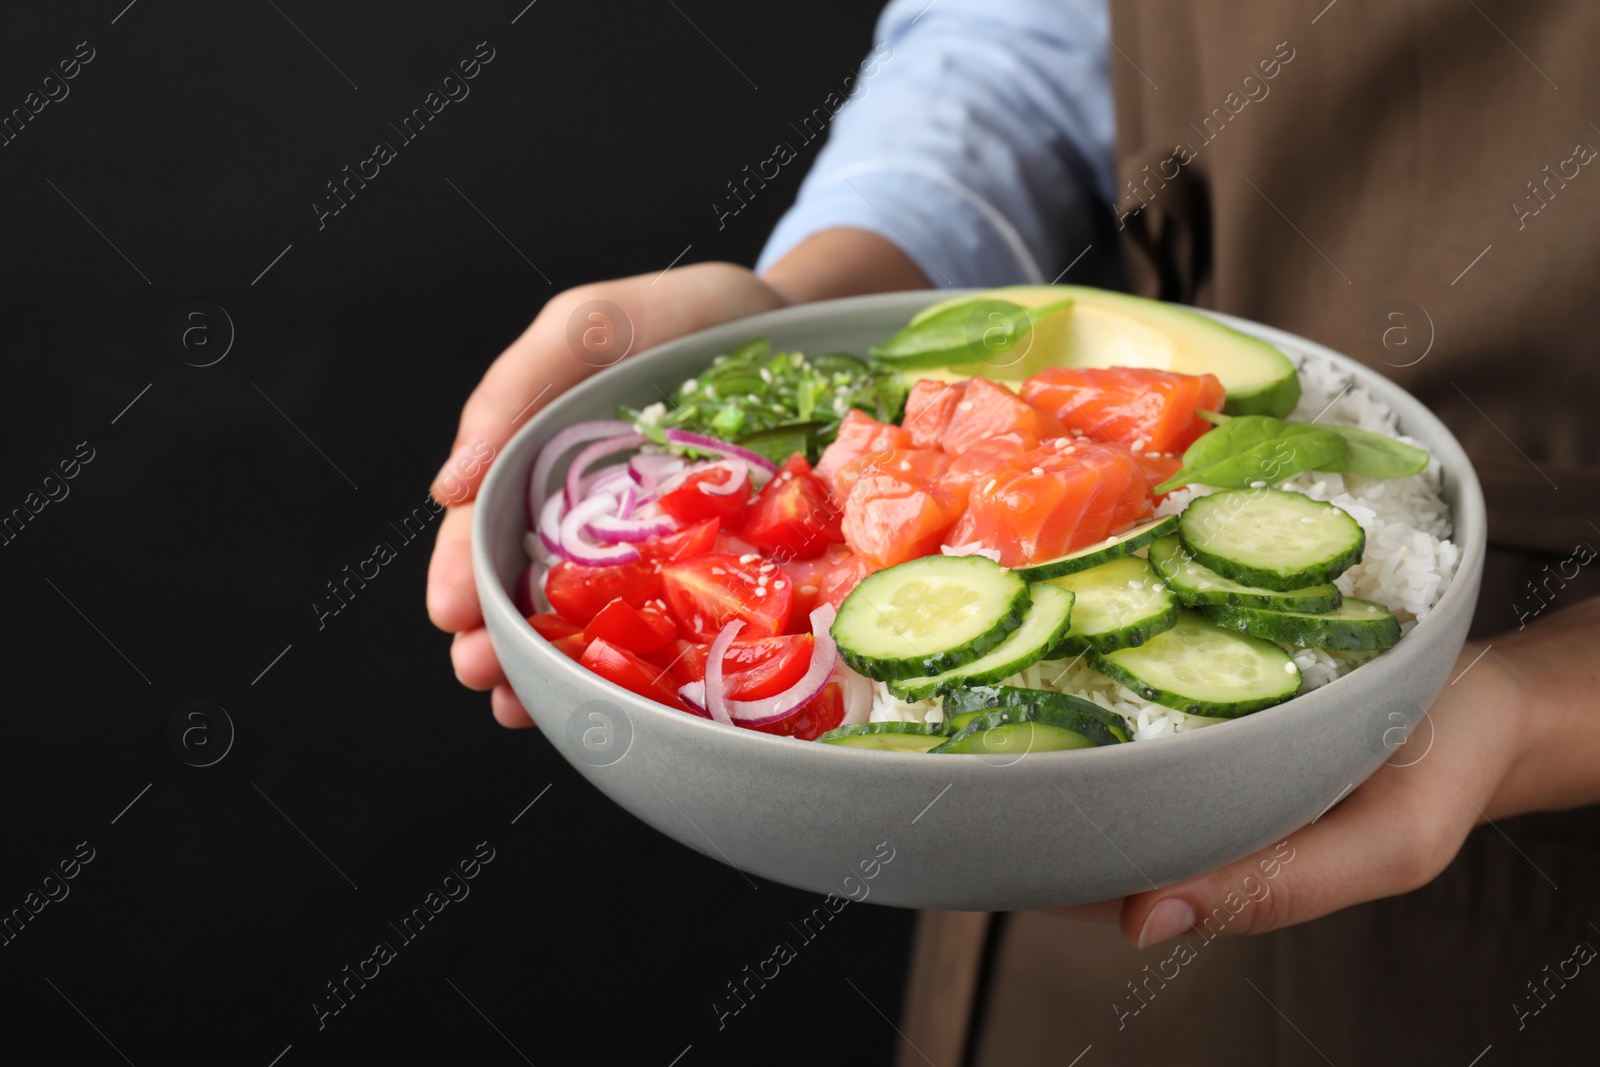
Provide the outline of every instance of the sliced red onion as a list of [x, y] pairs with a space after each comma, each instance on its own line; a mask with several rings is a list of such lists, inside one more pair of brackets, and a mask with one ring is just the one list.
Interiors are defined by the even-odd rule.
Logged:
[[625, 520], [630, 518], [638, 503], [639, 491], [637, 485], [631, 483], [624, 485], [618, 498], [617, 518]]
[[[764, 456], [735, 444], [676, 428], [664, 431], [666, 440], [670, 443], [685, 446], [731, 458], [737, 458], [747, 463], [756, 471], [768, 477], [777, 472], [778, 466]], [[759, 477], [757, 482], [764, 482], [767, 477]]]
[[706, 708], [717, 721], [752, 727], [773, 725], [790, 717], [817, 695], [833, 677], [838, 661], [837, 648], [829, 632], [835, 616], [835, 608], [823, 603], [810, 614], [814, 644], [811, 661], [806, 673], [789, 689], [772, 697], [753, 701], [728, 700], [722, 669], [722, 658], [743, 624], [739, 619], [729, 623], [718, 635], [708, 652], [706, 681], [688, 683], [679, 690], [679, 695], [689, 703]]
[[525, 512], [530, 529], [537, 524], [538, 511], [544, 505], [549, 480], [557, 462], [571, 448], [594, 440], [632, 432], [632, 424], [621, 420], [592, 420], [574, 424], [555, 434], [541, 449], [531, 470], [525, 497]]
[[624, 433], [619, 435], [606, 438], [588, 446], [577, 454], [567, 472], [565, 489], [568, 507], [575, 507], [582, 498], [582, 478], [589, 466], [602, 457], [646, 443], [648, 439], [636, 433]]
[[633, 518], [622, 518], [615, 515], [602, 514], [585, 524], [585, 530], [598, 541], [607, 544], [622, 542], [634, 543], [671, 533], [677, 528], [676, 522], [669, 516], [661, 515]]
[[583, 477], [580, 487], [580, 497], [586, 497], [599, 494], [617, 495], [625, 488], [636, 488], [627, 464], [617, 464], [591, 472]]
[[706, 679], [702, 686], [702, 694], [699, 702], [710, 714], [713, 719], [727, 725], [733, 725], [727, 699], [723, 670], [723, 659], [728, 649], [745, 623], [741, 620], [735, 620], [728, 623], [712, 642], [708, 652]]
[[681, 473], [688, 464], [682, 457], [659, 453], [638, 453], [629, 460], [629, 470], [636, 482], [646, 491], [654, 489], [661, 483]]
[[746, 492], [750, 476], [749, 468], [742, 460], [734, 458], [721, 461], [708, 468], [701, 468], [702, 471], [725, 467], [730, 472], [724, 482], [718, 483], [704, 481], [697, 483], [700, 491], [709, 495], [720, 496], [732, 496], [738, 493]]
[[530, 529], [523, 534], [523, 545], [525, 553], [533, 562], [543, 564], [549, 562], [552, 553], [539, 534], [534, 530]]
[[853, 670], [841, 659], [834, 672], [834, 679], [840, 683], [845, 707], [845, 713], [839, 725], [850, 725], [869, 722], [874, 700], [873, 682]]
[[[721, 496], [731, 495], [741, 490], [746, 484], [745, 478], [755, 481], [758, 473], [762, 474], [764, 480], [770, 480], [771, 474], [751, 470], [742, 460], [735, 458], [724, 458], [691, 464], [659, 485], [646, 500], [652, 500], [672, 492], [683, 486], [691, 476], [704, 473], [729, 471], [732, 477], [725, 475], [722, 481], [711, 483], [700, 483], [708, 494]], [[740, 470], [730, 470], [735, 467], [742, 468], [743, 478]]]
[[554, 493], [542, 504], [537, 524], [537, 528], [542, 541], [552, 554], [565, 558], [560, 542], [560, 524], [565, 511], [565, 501], [563, 493]]
[[632, 562], [642, 557], [634, 545], [623, 542], [606, 545], [596, 545], [584, 539], [582, 532], [589, 522], [615, 509], [616, 499], [604, 494], [581, 502], [569, 510], [561, 520], [559, 531], [559, 550], [564, 557], [575, 563], [590, 566], [601, 566]]

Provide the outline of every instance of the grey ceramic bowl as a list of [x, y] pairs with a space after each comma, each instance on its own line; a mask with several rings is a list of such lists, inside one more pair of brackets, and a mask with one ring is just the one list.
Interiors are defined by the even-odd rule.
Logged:
[[1395, 648], [1334, 683], [1275, 708], [1174, 738], [1087, 750], [1031, 754], [1008, 764], [985, 756], [934, 756], [867, 751], [777, 738], [685, 714], [640, 698], [591, 674], [546, 643], [520, 618], [507, 592], [523, 564], [523, 490], [535, 453], [556, 431], [578, 420], [612, 416], [618, 401], [642, 406], [699, 371], [711, 357], [757, 335], [806, 352], [866, 351], [946, 292], [913, 292], [856, 298], [773, 312], [705, 331], [631, 357], [556, 400], [522, 428], [495, 461], [478, 499], [473, 534], [476, 583], [494, 646], [515, 691], [553, 745], [601, 792], [659, 831], [742, 872], [809, 890], [900, 906], [966, 910], [1010, 910], [1098, 901], [1173, 882], [1248, 855], [1306, 824], [1386, 760], [1443, 686], [1464, 642], [1477, 596], [1485, 546], [1485, 510], [1478, 482], [1458, 442], [1428, 410], [1393, 383], [1349, 359], [1285, 332], [1222, 316], [1230, 325], [1297, 353], [1335, 362], [1399, 412], [1403, 428], [1440, 457], [1462, 557], [1458, 576], [1435, 610]]

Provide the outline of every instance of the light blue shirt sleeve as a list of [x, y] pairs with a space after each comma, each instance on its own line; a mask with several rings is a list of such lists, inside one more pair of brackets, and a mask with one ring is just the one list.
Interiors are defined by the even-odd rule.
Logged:
[[[876, 232], [903, 249], [940, 288], [1050, 282], [1088, 250], [1098, 229], [1090, 213], [1110, 214], [1114, 193], [1114, 118], [1108, 70], [1108, 0], [892, 0], [879, 18], [875, 48], [831, 124], [827, 142], [765, 247], [756, 268], [763, 271], [808, 236], [831, 227], [852, 227]], [[1116, 254], [1110, 247], [1085, 262]]]

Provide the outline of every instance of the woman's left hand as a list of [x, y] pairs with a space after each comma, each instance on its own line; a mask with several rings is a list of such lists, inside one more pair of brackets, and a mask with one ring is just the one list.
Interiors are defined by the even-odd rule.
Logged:
[[[1198, 921], [1224, 907], [1228, 933], [1262, 933], [1316, 918], [1356, 904], [1412, 891], [1430, 882], [1446, 868], [1476, 824], [1524, 811], [1516, 769], [1531, 738], [1522, 687], [1495, 652], [1470, 643], [1460, 656], [1449, 683], [1408, 739], [1373, 776], [1329, 811], [1279, 845], [1212, 872], [1120, 900], [1057, 911], [1070, 917], [1108, 919], [1119, 917], [1124, 937], [1140, 948], [1190, 933]], [[1231, 894], [1235, 906], [1271, 870], [1270, 892], [1235, 913], [1224, 904]]]

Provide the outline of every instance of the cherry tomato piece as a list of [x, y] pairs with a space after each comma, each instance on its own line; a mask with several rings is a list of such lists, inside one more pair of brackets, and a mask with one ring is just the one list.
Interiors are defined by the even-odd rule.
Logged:
[[[778, 695], [797, 683], [809, 667], [814, 646], [814, 637], [809, 633], [802, 635], [786, 635], [749, 641], [734, 641], [723, 657], [724, 680], [729, 698], [737, 700], [758, 700]], [[692, 681], [704, 681], [710, 645], [703, 643], [688, 645], [671, 669], [674, 678], [680, 686]]]
[[841, 511], [834, 503], [828, 486], [814, 476], [810, 465], [802, 454], [796, 453], [780, 469], [760, 492], [745, 519], [739, 535], [762, 551], [782, 561], [814, 558], [824, 553], [830, 544], [842, 542]]
[[739, 636], [746, 639], [783, 634], [789, 619], [793, 587], [776, 565], [759, 557], [752, 559], [725, 553], [711, 553], [661, 567], [661, 576], [664, 595], [684, 637], [697, 642], [709, 642], [731, 621], [738, 618], [746, 623]]
[[604, 640], [595, 640], [588, 645], [579, 662], [585, 667], [609, 681], [642, 696], [679, 710], [691, 710], [677, 695], [676, 689], [660, 670], [627, 650], [619, 648]]
[[575, 661], [581, 662], [589, 643], [581, 631], [568, 636], [557, 639], [552, 642], [555, 648]]
[[583, 627], [573, 623], [554, 612], [545, 612], [528, 616], [527, 620], [537, 632], [547, 640], [552, 642], [583, 632]]
[[587, 641], [604, 640], [615, 646], [640, 655], [658, 651], [677, 637], [677, 628], [660, 601], [647, 601], [642, 608], [634, 608], [619, 596], [601, 609], [582, 631]]
[[643, 557], [650, 562], [666, 563], [694, 557], [712, 550], [717, 541], [721, 523], [721, 519], [713, 517], [686, 527], [675, 532], [640, 543], [638, 547]]
[[744, 516], [749, 504], [751, 486], [748, 476], [744, 474], [742, 484], [728, 492], [716, 491], [727, 485], [731, 469], [722, 465], [689, 473], [678, 486], [661, 496], [657, 501], [662, 511], [684, 525], [696, 523], [716, 517], [726, 527], [737, 528]]
[[829, 681], [820, 692], [788, 718], [767, 726], [749, 727], [760, 732], [798, 738], [802, 740], [813, 741], [822, 734], [840, 725], [846, 711], [841, 687], [836, 681]]
[[559, 561], [550, 569], [545, 586], [545, 594], [553, 609], [567, 620], [580, 626], [586, 626], [600, 610], [619, 596], [632, 606], [638, 607], [661, 594], [661, 581], [655, 564], [643, 559], [629, 563], [594, 567]]

